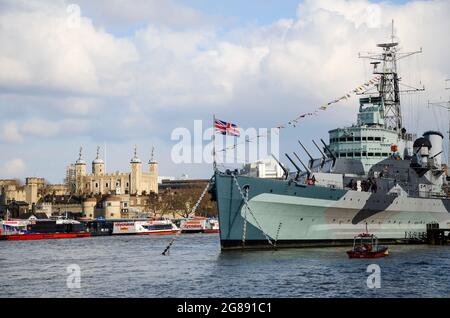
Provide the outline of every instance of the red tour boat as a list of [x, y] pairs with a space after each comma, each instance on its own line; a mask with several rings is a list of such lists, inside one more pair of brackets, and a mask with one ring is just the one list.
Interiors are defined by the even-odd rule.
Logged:
[[387, 246], [378, 245], [378, 240], [376, 236], [372, 234], [367, 233], [363, 233], [354, 237], [353, 249], [347, 252], [349, 258], [375, 258], [384, 257], [389, 255], [389, 250]]

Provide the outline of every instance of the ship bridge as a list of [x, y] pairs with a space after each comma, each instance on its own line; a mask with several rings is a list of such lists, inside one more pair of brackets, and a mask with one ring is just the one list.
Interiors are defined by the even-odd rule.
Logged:
[[399, 159], [404, 159], [412, 155], [412, 150], [414, 135], [407, 133], [404, 128], [400, 133], [394, 128], [386, 127], [382, 97], [378, 96], [369, 96], [360, 99], [360, 106], [356, 124], [350, 127], [339, 128], [329, 131], [330, 148], [337, 158], [342, 158], [358, 160], [363, 164], [364, 170], [367, 174], [371, 167], [381, 161], [390, 157], [395, 157]]

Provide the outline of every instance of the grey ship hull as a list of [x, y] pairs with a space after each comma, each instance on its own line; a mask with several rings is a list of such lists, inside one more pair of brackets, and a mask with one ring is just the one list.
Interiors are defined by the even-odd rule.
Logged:
[[368, 230], [383, 242], [399, 242], [405, 238], [417, 236], [426, 231], [426, 224], [436, 222], [442, 227], [450, 228], [450, 200], [437, 198], [416, 198], [383, 193], [373, 193], [298, 184], [292, 181], [264, 179], [242, 176], [235, 176], [241, 188], [248, 188], [248, 200], [251, 214], [246, 208], [233, 176], [217, 172], [215, 176], [215, 190], [219, 214], [221, 249], [264, 248], [272, 248], [267, 237], [278, 247], [299, 247], [347, 245], [352, 242], [354, 236]]

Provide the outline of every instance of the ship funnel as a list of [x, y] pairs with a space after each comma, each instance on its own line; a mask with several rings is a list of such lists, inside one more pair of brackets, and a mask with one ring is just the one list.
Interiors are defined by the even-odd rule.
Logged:
[[431, 146], [429, 150], [429, 157], [434, 160], [434, 164], [436, 167], [440, 167], [442, 163], [443, 143], [444, 136], [439, 132], [437, 131], [428, 131], [423, 134], [424, 138], [430, 142]]
[[414, 154], [415, 156], [419, 156], [418, 160], [420, 160], [422, 165], [426, 165], [428, 164], [428, 160], [432, 146], [431, 142], [427, 139], [423, 137], [420, 137], [414, 141], [413, 148]]

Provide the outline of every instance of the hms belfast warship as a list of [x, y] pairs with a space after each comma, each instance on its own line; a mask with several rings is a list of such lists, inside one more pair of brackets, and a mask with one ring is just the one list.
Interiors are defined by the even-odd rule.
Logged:
[[[300, 145], [309, 157], [309, 162], [304, 161], [294, 152], [297, 161], [292, 160], [292, 156], [286, 155], [298, 172], [292, 174], [279, 162], [285, 173], [282, 179], [264, 179], [240, 174], [237, 170], [222, 172], [215, 170], [213, 191], [216, 199], [219, 213], [221, 247], [226, 249], [349, 245], [357, 234], [368, 231], [386, 243], [402, 242], [406, 238], [414, 237], [426, 231], [427, 224], [433, 223], [448, 228], [450, 223], [450, 200], [447, 196], [446, 166], [442, 163], [443, 151], [443, 134], [437, 131], [428, 131], [418, 138], [415, 134], [409, 132], [403, 127], [400, 100], [400, 80], [397, 70], [397, 60], [413, 54], [398, 52], [398, 43], [392, 42], [378, 45], [380, 53], [367, 56], [372, 62], [374, 72], [380, 79], [374, 87], [361, 94], [357, 123], [349, 127], [333, 129], [329, 133], [329, 143], [322, 142], [323, 148], [314, 143], [321, 154], [321, 158], [314, 158], [299, 140]], [[303, 172], [299, 167], [299, 162], [303, 167]]]

